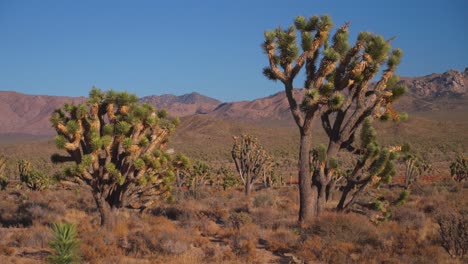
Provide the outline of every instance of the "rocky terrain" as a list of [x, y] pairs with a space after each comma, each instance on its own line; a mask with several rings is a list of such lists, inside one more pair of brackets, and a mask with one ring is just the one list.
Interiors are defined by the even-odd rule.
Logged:
[[[220, 119], [237, 120], [261, 121], [290, 120], [291, 118], [286, 97], [283, 90], [270, 96], [250, 101], [233, 102], [223, 103], [218, 100], [196, 93], [192, 93], [179, 96], [171, 95], [149, 96], [141, 98], [141, 102], [148, 102], [159, 108], [166, 108], [172, 115], [182, 117], [200, 114]], [[465, 109], [468, 91], [466, 84], [468, 77], [468, 67], [462, 72], [451, 70], [441, 74], [432, 74], [420, 77], [403, 77], [402, 82], [409, 87], [409, 93], [397, 103], [397, 109], [410, 112], [430, 112], [442, 110], [448, 110]], [[0, 91], [0, 134], [18, 134], [49, 135], [53, 134], [48, 121], [50, 113], [55, 109], [61, 106], [66, 102], [79, 103], [86, 101], [84, 97], [71, 97], [36, 95], [30, 95], [7, 91]], [[295, 98], [299, 98], [303, 95], [299, 88], [295, 93]]]

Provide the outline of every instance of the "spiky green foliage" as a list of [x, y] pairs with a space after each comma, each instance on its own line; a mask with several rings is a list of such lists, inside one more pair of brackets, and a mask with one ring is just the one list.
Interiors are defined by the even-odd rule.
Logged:
[[204, 186], [214, 179], [211, 178], [211, 168], [205, 163], [200, 161], [196, 161], [193, 165], [189, 171], [187, 177], [186, 181], [186, 185], [189, 189], [194, 190]]
[[79, 242], [77, 236], [76, 226], [72, 224], [68, 223], [54, 223], [51, 228], [53, 233], [53, 239], [50, 243], [50, 247], [52, 248], [52, 255], [48, 259], [48, 263], [55, 264], [65, 264], [80, 263], [79, 246]]
[[402, 205], [406, 203], [409, 197], [410, 193], [408, 190], [403, 190], [400, 194], [398, 199], [395, 202], [396, 205]]
[[51, 179], [47, 174], [40, 172], [31, 168], [31, 164], [29, 161], [25, 160], [20, 160], [18, 163], [18, 170], [20, 177], [20, 181], [24, 184], [25, 184], [28, 189], [35, 191], [39, 191], [44, 189], [48, 187], [50, 183], [50, 179]]
[[459, 155], [450, 165], [450, 169], [451, 175], [454, 180], [458, 182], [460, 182], [464, 181], [468, 179], [468, 158], [466, 158], [461, 155]]
[[[280, 80], [284, 85], [291, 112], [301, 134], [299, 169], [301, 200], [300, 218], [320, 212], [329, 191], [337, 181], [345, 175], [342, 202], [338, 207], [349, 207], [370, 182], [388, 182], [395, 173], [394, 161], [396, 157], [391, 150], [380, 146], [376, 139], [376, 133], [370, 124], [373, 118], [400, 121], [406, 119], [408, 115], [396, 113], [391, 105], [405, 93], [406, 87], [400, 85], [394, 74], [403, 54], [400, 49], [391, 50], [390, 42], [382, 36], [368, 32], [359, 33], [355, 44], [350, 46], [348, 42], [348, 22], [332, 33], [333, 22], [328, 15], [311, 17], [308, 21], [305, 17], [297, 17], [294, 21], [294, 25], [286, 30], [279, 29], [265, 33], [264, 51], [268, 56], [269, 64], [263, 74], [270, 80]], [[324, 152], [328, 154], [324, 158], [318, 150], [310, 151], [310, 138], [312, 134], [312, 120], [319, 114], [323, 127], [329, 139], [329, 143]], [[298, 104], [293, 92], [293, 83], [297, 75], [305, 67], [305, 85], [303, 101]], [[338, 160], [339, 153], [344, 151], [354, 154], [355, 162], [347, 168], [340, 168], [333, 160]], [[380, 72], [382, 76], [376, 83], [370, 84]], [[312, 200], [317, 201], [314, 208], [307, 206]], [[298, 46], [296, 38], [300, 35], [302, 42]], [[312, 199], [307, 197], [313, 193], [319, 196]], [[321, 192], [313, 192], [312, 188], [315, 188]]]
[[259, 144], [256, 138], [250, 135], [242, 135], [239, 137], [234, 137], [234, 143], [231, 152], [232, 157], [236, 167], [237, 172], [244, 185], [246, 195], [250, 194], [252, 185], [258, 180], [263, 173], [268, 173], [268, 170], [271, 169], [271, 158], [263, 148]]
[[234, 187], [239, 185], [240, 184], [240, 180], [231, 169], [228, 168], [223, 166], [218, 170], [218, 174], [221, 176], [222, 184], [221, 184], [224, 190], [226, 190]]
[[7, 161], [5, 156], [1, 155], [0, 156], [0, 190], [5, 190], [7, 186], [9, 183], [9, 179], [7, 175], [6, 174], [6, 165]]
[[408, 189], [413, 182], [417, 181], [418, 176], [422, 175], [425, 172], [432, 170], [431, 164], [424, 159], [419, 155], [413, 151], [411, 145], [407, 144], [401, 145], [401, 154], [399, 158], [405, 165], [405, 189]]
[[106, 207], [133, 207], [144, 208], [151, 205], [155, 200], [155, 196], [170, 195], [174, 168], [171, 163], [171, 156], [163, 152], [171, 134], [180, 121], [174, 118], [170, 118], [166, 110], [157, 110], [154, 106], [147, 104], [137, 105], [138, 98], [134, 95], [124, 92], [109, 91], [104, 92], [94, 87], [90, 93], [87, 103], [78, 105], [67, 104], [64, 108], [56, 110], [51, 117], [51, 122], [57, 133], [56, 144], [59, 149], [64, 149], [68, 155], [53, 155], [53, 162], [73, 162], [74, 164], [65, 170], [68, 176], [81, 183], [91, 186], [96, 199], [100, 199]]

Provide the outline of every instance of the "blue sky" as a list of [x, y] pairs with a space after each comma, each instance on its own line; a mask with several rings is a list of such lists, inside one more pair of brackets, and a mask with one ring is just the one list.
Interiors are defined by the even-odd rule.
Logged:
[[[223, 1], [219, 0], [185, 1], [178, 0], [164, 1], [122, 1], [22, 0], [0, 0], [0, 90], [14, 90], [22, 93], [76, 96], [86, 95], [93, 85], [103, 89], [127, 90], [140, 96], [169, 93], [178, 95], [195, 91], [225, 101], [248, 100], [269, 95], [282, 89], [282, 85], [266, 80], [261, 73], [262, 69], [268, 62], [260, 47], [264, 30], [275, 28], [279, 25], [289, 26], [297, 15], [331, 14], [336, 26], [350, 20], [351, 44], [359, 31], [371, 31], [389, 37], [397, 36], [392, 45], [402, 48], [405, 54], [398, 73], [404, 76], [416, 76], [445, 71], [452, 68], [462, 70], [468, 65], [468, 19], [466, 15], [468, 4], [467, 0], [425, 0], [364, 1], [352, 0], [249, 0]], [[299, 80], [294, 85], [299, 88], [303, 82]]]

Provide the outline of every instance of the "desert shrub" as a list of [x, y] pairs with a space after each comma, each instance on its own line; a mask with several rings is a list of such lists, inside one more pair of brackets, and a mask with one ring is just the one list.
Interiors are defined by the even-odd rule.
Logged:
[[9, 183], [9, 179], [5, 176], [2, 177], [0, 174], [0, 190], [5, 190]]
[[298, 243], [295, 248], [295, 254], [302, 259], [310, 261], [313, 263], [315, 263], [311, 261], [315, 261], [318, 262], [319, 259], [321, 255], [322, 249], [324, 245], [322, 244], [322, 240], [319, 236], [315, 235], [310, 235], [305, 238]]
[[317, 235], [321, 237], [324, 243], [328, 243], [332, 241], [348, 243], [354, 244], [360, 246], [369, 245], [373, 247], [380, 247], [382, 243], [376, 228], [369, 220], [369, 219], [363, 216], [351, 214], [334, 214], [330, 213], [324, 215], [313, 222], [311, 224], [308, 228], [303, 229], [301, 233], [302, 239], [304, 240], [311, 235]]
[[260, 207], [273, 206], [274, 202], [274, 198], [271, 193], [267, 192], [264, 192], [259, 194], [254, 198], [253, 203], [254, 207]]
[[275, 229], [279, 226], [280, 222], [280, 217], [276, 209], [269, 207], [265, 207], [267, 208], [259, 208], [253, 211], [251, 215], [252, 215], [253, 222], [263, 228]]
[[398, 199], [395, 202], [396, 205], [402, 205], [406, 203], [409, 197], [409, 191], [407, 190], [403, 190], [400, 194]]
[[240, 211], [242, 212], [235, 212], [230, 215], [229, 220], [229, 221], [231, 225], [232, 226], [238, 230], [244, 225], [252, 222], [252, 219], [250, 215], [246, 212]]
[[270, 251], [276, 253], [283, 254], [291, 251], [296, 244], [298, 240], [299, 236], [295, 234], [293, 230], [282, 228], [274, 231], [269, 232], [268, 236], [265, 236], [266, 244], [266, 248]]
[[220, 228], [214, 221], [207, 219], [200, 219], [201, 223], [200, 230], [202, 235], [207, 236], [213, 236], [217, 234]]
[[392, 219], [396, 221], [401, 225], [412, 229], [421, 229], [424, 225], [426, 220], [426, 216], [423, 212], [417, 211], [417, 208], [403, 207], [400, 208], [394, 211], [393, 214]]
[[10, 247], [5, 245], [0, 245], [0, 255], [11, 256], [13, 256], [15, 254], [16, 250], [14, 247]]
[[189, 249], [194, 237], [191, 233], [177, 226], [167, 218], [160, 217], [145, 218], [145, 227], [141, 230], [133, 231], [135, 232], [130, 231], [128, 237], [128, 246], [127, 253], [136, 255], [137, 256], [151, 255], [159, 253], [173, 255], [179, 255], [185, 252]]
[[465, 256], [468, 252], [468, 211], [463, 211], [460, 213], [451, 211], [447, 212], [444, 212], [438, 215], [436, 219], [440, 227], [439, 233], [440, 237], [440, 242], [443, 248], [453, 257], [461, 257]]
[[80, 262], [79, 251], [79, 242], [77, 239], [77, 233], [76, 228], [73, 224], [67, 223], [52, 224], [52, 230], [54, 238], [50, 243], [53, 253], [48, 259], [49, 263], [56, 264], [63, 264], [78, 263]]
[[37, 226], [39, 227], [33, 226], [35, 227], [30, 227], [26, 229], [18, 229], [12, 232], [7, 245], [13, 247], [21, 247], [42, 248], [47, 247], [48, 243], [51, 239], [51, 235], [49, 229], [43, 226]]
[[440, 192], [445, 192], [456, 193], [460, 191], [460, 187], [456, 182], [449, 178], [446, 178], [440, 181], [434, 182], [435, 188]]
[[374, 201], [369, 205], [370, 209], [378, 211], [382, 211], [384, 209], [384, 205], [381, 201], [377, 200], [375, 201]]
[[206, 189], [202, 187], [200, 187], [196, 188], [190, 189], [183, 194], [185, 194], [184, 197], [186, 199], [190, 199], [201, 200], [206, 198], [210, 196], [210, 194]]

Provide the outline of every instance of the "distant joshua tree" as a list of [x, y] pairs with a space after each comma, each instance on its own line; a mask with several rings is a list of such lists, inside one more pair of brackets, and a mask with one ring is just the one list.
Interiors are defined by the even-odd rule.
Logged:
[[67, 155], [56, 154], [51, 157], [54, 162], [75, 162], [72, 166], [67, 168], [65, 172], [79, 182], [90, 187], [101, 216], [101, 225], [109, 224], [109, 210], [125, 207], [144, 209], [152, 204], [157, 196], [170, 194], [174, 177], [174, 167], [170, 155], [164, 152], [169, 136], [175, 129], [180, 120], [168, 118], [168, 113], [164, 110], [157, 110], [150, 104], [137, 105], [137, 96], [124, 92], [118, 92], [112, 91], [104, 92], [93, 87], [86, 104], [75, 105], [65, 104], [63, 108], [54, 111], [50, 120], [58, 135], [55, 140], [58, 148], [66, 151]]
[[[377, 118], [398, 120], [406, 118], [405, 114], [397, 114], [392, 107], [392, 103], [405, 93], [406, 87], [398, 85], [398, 79], [394, 74], [403, 52], [399, 49], [391, 51], [390, 40], [386, 40], [381, 36], [366, 32], [360, 32], [354, 47], [348, 44], [348, 23], [338, 28], [330, 38], [333, 22], [328, 15], [312, 16], [309, 20], [301, 16], [297, 17], [293, 26], [286, 29], [280, 27], [275, 30], [265, 32], [263, 48], [268, 57], [269, 65], [262, 71], [268, 79], [282, 82], [286, 93], [292, 115], [300, 133], [299, 172], [300, 206], [299, 221], [311, 219], [322, 211], [332, 185], [337, 177], [337, 154], [343, 150], [355, 155], [354, 167], [346, 169], [345, 184], [337, 210], [346, 210], [352, 205], [356, 198], [369, 184], [377, 179], [387, 180], [395, 173], [392, 161], [396, 159], [396, 153], [377, 145], [376, 133], [371, 124], [372, 119]], [[312, 121], [318, 116], [329, 140], [325, 149], [315, 158], [311, 157], [312, 131]], [[304, 97], [299, 104], [293, 94], [293, 82], [303, 67], [305, 70]], [[381, 71], [381, 78], [375, 83], [371, 83]], [[296, 44], [299, 30], [300, 44]], [[382, 64], [387, 67], [380, 71]]]
[[5, 157], [6, 156], [0, 155], [0, 190], [5, 190], [8, 184], [9, 184], [9, 180], [6, 174], [6, 163], [7, 161]]
[[459, 155], [454, 162], [451, 163], [450, 167], [451, 175], [455, 181], [460, 182], [464, 181], [464, 180], [468, 179], [468, 158], [466, 158], [461, 155]]
[[264, 174], [268, 173], [271, 168], [271, 157], [266, 152], [258, 143], [256, 138], [250, 135], [243, 135], [239, 137], [234, 137], [234, 144], [231, 153], [238, 173], [244, 185], [245, 194], [250, 196], [252, 186], [259, 178], [264, 176]]

